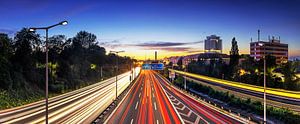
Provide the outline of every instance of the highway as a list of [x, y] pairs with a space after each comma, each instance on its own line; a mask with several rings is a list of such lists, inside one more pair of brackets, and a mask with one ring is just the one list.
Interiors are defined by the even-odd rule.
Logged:
[[[175, 71], [175, 73], [182, 75], [186, 75], [188, 80], [191, 80], [195, 82], [195, 83], [199, 83], [205, 85], [210, 86], [218, 90], [223, 90], [224, 92], [227, 91], [238, 96], [245, 98], [249, 98], [257, 100], [262, 101], [263, 95], [263, 87], [246, 84], [242, 83], [224, 80], [196, 74], [179, 71], [170, 69], [171, 71]], [[290, 91], [272, 88], [267, 88], [266, 93], [267, 91], [267, 104], [279, 107], [286, 107], [294, 111], [299, 112], [300, 112], [300, 92], [294, 91]]]
[[[82, 123], [90, 123], [103, 111], [112, 103], [115, 98], [115, 77], [111, 78], [80, 89], [57, 96], [53, 97], [49, 99], [49, 123]], [[42, 100], [37, 102], [14, 108], [0, 111], [0, 123], [45, 123], [45, 102], [46, 101]], [[118, 75], [118, 95], [128, 87], [130, 83], [130, 79], [131, 71]], [[136, 76], [139, 72], [139, 68], [136, 68]]]
[[129, 92], [119, 105], [116, 110], [112, 113], [105, 123], [112, 124], [130, 124], [134, 123], [137, 124], [141, 124], [150, 123], [148, 124], [157, 123], [155, 124], [170, 123], [177, 124], [182, 122], [176, 111], [167, 97], [159, 83], [155, 80], [151, 71], [147, 70], [143, 70], [140, 75], [140, 76]]
[[212, 124], [216, 123], [221, 124], [236, 124], [241, 123], [246, 121], [237, 119], [224, 113], [218, 111], [210, 106], [205, 105], [195, 100], [169, 85], [165, 79], [160, 75], [154, 71], [147, 70], [143, 70], [139, 78], [132, 88], [115, 110], [106, 121], [105, 123], [111, 124], [120, 123], [132, 124], [145, 123], [185, 123], [190, 124], [195, 123], [208, 124]]

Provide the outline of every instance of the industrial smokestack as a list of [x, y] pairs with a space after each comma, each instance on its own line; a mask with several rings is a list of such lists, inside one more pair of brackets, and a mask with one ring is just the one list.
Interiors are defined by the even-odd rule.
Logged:
[[260, 30], [258, 30], [258, 41], [260, 41]]
[[157, 59], [157, 51], [155, 51], [155, 62]]

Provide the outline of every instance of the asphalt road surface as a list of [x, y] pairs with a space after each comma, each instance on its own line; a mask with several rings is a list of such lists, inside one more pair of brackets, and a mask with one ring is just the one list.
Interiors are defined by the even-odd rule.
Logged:
[[153, 124], [153, 123], [157, 124], [168, 123], [177, 124], [182, 122], [176, 111], [162, 88], [159, 83], [155, 78], [152, 71], [147, 70], [143, 70], [141, 73], [139, 78], [127, 95], [108, 119], [105, 123], [112, 124]]
[[192, 123], [207, 124], [215, 123], [222, 124], [235, 124], [242, 123], [238, 120], [230, 117], [223, 113], [204, 105], [174, 88], [170, 86], [164, 78], [160, 75], [154, 71], [144, 70], [141, 74], [139, 78], [127, 95], [115, 110], [106, 121], [106, 123], [111, 124], [124, 124], [122, 123], [130, 124], [135, 123], [133, 124], [156, 123], [156, 124], [163, 123], [181, 123], [194, 124]]

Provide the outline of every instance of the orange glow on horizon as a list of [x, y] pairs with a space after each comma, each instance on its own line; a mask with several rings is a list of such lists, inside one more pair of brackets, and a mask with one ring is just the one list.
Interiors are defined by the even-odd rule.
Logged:
[[[183, 56], [190, 55], [194, 54], [203, 53], [203, 50], [201, 49], [191, 48], [192, 51], [176, 51], [158, 50], [151, 50], [143, 49], [139, 47], [124, 47], [122, 48], [120, 47], [116, 49], [109, 49], [106, 51], [115, 50], [123, 50], [126, 52], [120, 53], [118, 54], [121, 56], [128, 56], [135, 59], [140, 60], [145, 60], [151, 59], [149, 60], [154, 60], [155, 56], [155, 51], [157, 51], [157, 59], [159, 59], [160, 60], [166, 58], [164, 57], [179, 56]], [[290, 50], [289, 52], [289, 56], [300, 56], [300, 50]], [[250, 53], [249, 49], [241, 49], [240, 47], [239, 54], [250, 54]], [[228, 48], [224, 49], [223, 49], [222, 53], [225, 54], [229, 54], [230, 49], [226, 49]]]

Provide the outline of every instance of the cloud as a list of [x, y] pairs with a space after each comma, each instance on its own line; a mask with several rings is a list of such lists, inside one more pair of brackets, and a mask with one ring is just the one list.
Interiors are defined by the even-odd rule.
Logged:
[[194, 54], [199, 53], [203, 53], [205, 51], [203, 50], [188, 50], [187, 53]]
[[148, 41], [150, 42], [146, 42], [133, 45], [135, 46], [142, 47], [165, 47], [180, 46], [185, 45], [198, 43], [202, 43], [204, 41], [189, 42], [172, 42], [156, 41]]
[[189, 51], [190, 48], [188, 47], [155, 47], [157, 48], [153, 47], [148, 47], [150, 48], [144, 48], [147, 50], [160, 50], [164, 51], [177, 52], [182, 52]]
[[184, 45], [188, 45], [200, 43], [203, 43], [203, 41], [189, 42], [173, 42], [157, 41], [147, 41], [149, 42], [145, 42], [136, 44], [129, 45], [132, 46], [139, 47], [146, 50], [160, 50], [172, 52], [188, 52], [192, 49], [189, 47], [184, 47]]
[[[131, 44], [126, 44], [122, 43], [119, 39], [117, 40], [113, 40], [102, 42], [98, 42], [100, 43], [99, 45], [113, 49], [120, 47], [131, 47], [138, 48], [144, 50], [159, 50], [173, 52], [187, 52], [192, 53], [196, 52], [196, 51], [189, 47], [184, 46], [184, 45], [188, 45], [200, 43], [203, 43], [203, 41], [189, 42], [174, 42], [156, 41], [151, 41], [139, 43]], [[104, 40], [106, 39], [101, 39]], [[199, 52], [198, 50], [197, 52]]]
[[0, 29], [0, 33], [5, 33], [9, 35], [10, 36], [14, 35], [17, 31], [16, 30], [8, 29]]
[[108, 47], [112, 49], [123, 46], [126, 44], [122, 44], [121, 45], [120, 40], [113, 40], [111, 41], [99, 42], [99, 45], [106, 47]]

